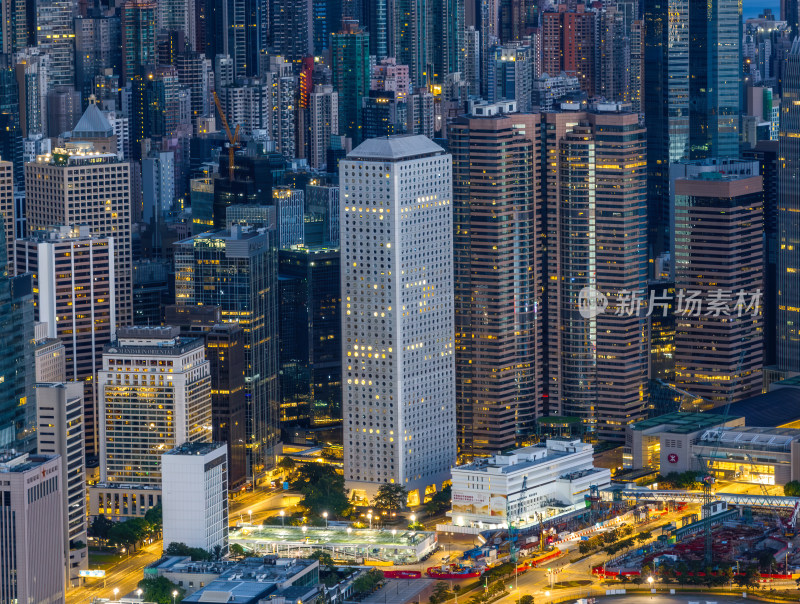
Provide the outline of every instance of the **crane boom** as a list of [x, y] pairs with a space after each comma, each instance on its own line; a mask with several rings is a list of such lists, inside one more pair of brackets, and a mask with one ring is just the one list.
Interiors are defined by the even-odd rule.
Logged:
[[229, 159], [229, 178], [232, 182], [234, 174], [234, 162], [235, 150], [238, 140], [240, 128], [239, 124], [236, 125], [234, 134], [232, 134], [225, 115], [223, 111], [216, 90], [213, 94], [215, 104], [229, 141], [228, 147]]

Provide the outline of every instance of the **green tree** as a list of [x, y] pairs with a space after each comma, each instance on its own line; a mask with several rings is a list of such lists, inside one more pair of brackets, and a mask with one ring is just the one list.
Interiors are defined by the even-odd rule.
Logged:
[[115, 523], [103, 515], [98, 515], [90, 525], [88, 531], [89, 535], [98, 539], [102, 542], [107, 542], [109, 537], [110, 531], [114, 527]]
[[744, 568], [741, 574], [735, 576], [734, 581], [736, 584], [744, 587], [750, 587], [759, 586], [760, 574], [756, 565], [749, 565]]
[[138, 532], [130, 521], [113, 523], [114, 525], [109, 532], [108, 537], [108, 541], [117, 545], [117, 546], [132, 547], [138, 542], [139, 538]]
[[300, 505], [307, 511], [308, 515], [317, 517], [321, 516], [323, 512], [327, 511], [335, 516], [342, 516], [350, 506], [343, 476], [339, 474], [334, 467], [326, 464], [307, 463], [300, 466], [294, 476], [292, 487], [300, 491], [303, 496]]
[[355, 592], [363, 594], [371, 593], [380, 583], [383, 579], [383, 573], [376, 569], [372, 569], [356, 579], [353, 583], [353, 588]]
[[505, 586], [502, 580], [493, 582], [489, 585], [488, 590], [489, 595], [495, 595], [505, 590]]
[[436, 492], [425, 505], [426, 514], [433, 515], [449, 508], [451, 504], [451, 497], [452, 489], [450, 485], [448, 485], [440, 491]]
[[786, 483], [783, 488], [785, 496], [790, 497], [800, 497], [800, 481], [794, 480]]
[[213, 554], [201, 548], [193, 548], [188, 546], [184, 543], [178, 542], [171, 542], [164, 550], [164, 555], [175, 556], [187, 556], [191, 557], [192, 561], [206, 561], [211, 560]]
[[398, 511], [404, 508], [407, 500], [407, 490], [403, 485], [386, 483], [381, 485], [373, 501], [373, 506], [380, 510], [393, 511]]
[[158, 503], [157, 505], [151, 508], [145, 513], [144, 520], [151, 525], [153, 531], [158, 532], [162, 531], [162, 504]]
[[334, 562], [332, 557], [330, 553], [320, 550], [316, 550], [307, 557], [310, 559], [314, 559], [318, 561], [321, 567], [325, 567], [329, 569], [334, 566]]
[[234, 557], [245, 557], [245, 549], [239, 544], [237, 543], [230, 545], [229, 550], [230, 555]]
[[138, 587], [143, 590], [143, 601], [148, 602], [153, 602], [159, 604], [172, 604], [173, 600], [173, 592], [177, 592], [175, 598], [175, 602], [181, 602], [185, 594], [185, 590], [170, 581], [165, 577], [158, 577], [144, 579], [138, 583]]
[[277, 467], [280, 469], [289, 472], [293, 471], [296, 467], [296, 462], [292, 459], [288, 457], [284, 457], [278, 462]]
[[429, 599], [430, 604], [437, 604], [445, 601], [448, 597], [450, 592], [449, 591], [448, 584], [444, 582], [438, 582], [434, 587], [433, 591], [430, 596]]
[[530, 594], [524, 594], [519, 600], [519, 604], [534, 604], [534, 596]]

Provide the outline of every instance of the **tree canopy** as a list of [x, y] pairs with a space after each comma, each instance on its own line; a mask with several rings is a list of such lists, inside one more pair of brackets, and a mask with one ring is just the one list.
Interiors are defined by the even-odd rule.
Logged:
[[800, 481], [794, 480], [793, 481], [787, 482], [784, 486], [784, 495], [788, 497], [800, 497]]
[[155, 531], [160, 532], [162, 529], [162, 504], [159, 502], [157, 505], [151, 508], [145, 513], [144, 520], [150, 524], [151, 528]]
[[142, 599], [146, 602], [153, 602], [159, 604], [172, 604], [174, 591], [178, 592], [175, 598], [175, 602], [181, 602], [185, 594], [185, 590], [162, 576], [162, 577], [144, 579], [138, 583], [138, 587], [143, 590]]
[[382, 484], [379, 488], [377, 493], [373, 501], [373, 506], [380, 510], [393, 511], [398, 511], [404, 508], [407, 501], [407, 491], [405, 487], [399, 484]]
[[342, 516], [350, 506], [345, 485], [344, 477], [337, 473], [334, 467], [326, 464], [312, 463], [305, 463], [296, 470], [291, 486], [302, 493], [303, 498], [299, 504], [306, 509], [309, 515], [319, 517], [325, 512], [333, 516]]
[[172, 556], [190, 556], [193, 561], [208, 561], [212, 559], [212, 553], [200, 548], [196, 548], [190, 547], [184, 543], [180, 542], [171, 542], [164, 550], [164, 554]]
[[316, 550], [309, 555], [307, 558], [317, 560], [322, 567], [330, 567], [334, 566], [334, 562], [332, 557], [330, 553], [320, 550]]
[[429, 502], [425, 504], [425, 509], [428, 514], [431, 515], [438, 513], [449, 508], [451, 504], [451, 497], [452, 489], [450, 485], [448, 485], [440, 491], [434, 494]]

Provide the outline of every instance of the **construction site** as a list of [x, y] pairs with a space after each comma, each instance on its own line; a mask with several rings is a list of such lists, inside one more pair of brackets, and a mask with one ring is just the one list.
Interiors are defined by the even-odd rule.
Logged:
[[[719, 460], [734, 459], [732, 451], [752, 463], [754, 458], [743, 449], [769, 451], [776, 448], [788, 449], [794, 435], [782, 434], [779, 444], [775, 444], [776, 434], [763, 439], [760, 432], [748, 432], [743, 428], [737, 429], [730, 425], [729, 409], [727, 405], [724, 413], [711, 429], [698, 424], [690, 426], [677, 426], [684, 417], [672, 417], [672, 432], [703, 434], [690, 441], [702, 443], [703, 447], [695, 447], [691, 466], [703, 489], [680, 490], [637, 487], [633, 485], [614, 485], [603, 493], [605, 500], [626, 501], [631, 505], [666, 511], [680, 511], [680, 515], [661, 527], [661, 534], [647, 547], [628, 549], [592, 572], [605, 577], [637, 577], [645, 568], [647, 573], [657, 573], [661, 576], [689, 574], [718, 574], [725, 570], [732, 580], [748, 572], [760, 581], [787, 580], [800, 573], [800, 549], [796, 541], [800, 498], [771, 495], [764, 480], [753, 481], [760, 487], [760, 494], [727, 493], [717, 488], [717, 479], [741, 478], [728, 472], [737, 465]], [[678, 461], [678, 454], [671, 454], [669, 462]], [[737, 440], [746, 440], [746, 444], [733, 445]], [[661, 419], [659, 429], [666, 423]]]

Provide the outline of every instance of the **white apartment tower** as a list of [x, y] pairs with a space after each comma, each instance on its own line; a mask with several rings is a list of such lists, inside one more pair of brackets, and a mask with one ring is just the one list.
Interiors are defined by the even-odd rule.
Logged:
[[206, 358], [202, 340], [181, 338], [176, 327], [132, 327], [119, 329], [117, 341], [106, 347], [98, 377], [98, 396], [100, 411], [100, 482], [108, 483], [161, 486], [161, 455], [184, 442], [209, 442], [211, 435], [211, 398], [210, 365]]
[[225, 443], [186, 443], [165, 453], [161, 458], [163, 483], [162, 488], [163, 522], [164, 544], [179, 542], [213, 552], [218, 545], [225, 554], [228, 549], [228, 494], [227, 447]]
[[408, 489], [410, 504], [420, 503], [448, 478], [456, 456], [453, 279], [452, 194], [451, 156], [427, 138], [420, 135], [367, 139], [340, 162], [341, 211], [340, 216], [343, 356], [346, 368], [343, 387], [344, 441], [344, 474], [349, 487], [358, 495], [372, 496], [383, 483], [401, 484]]

